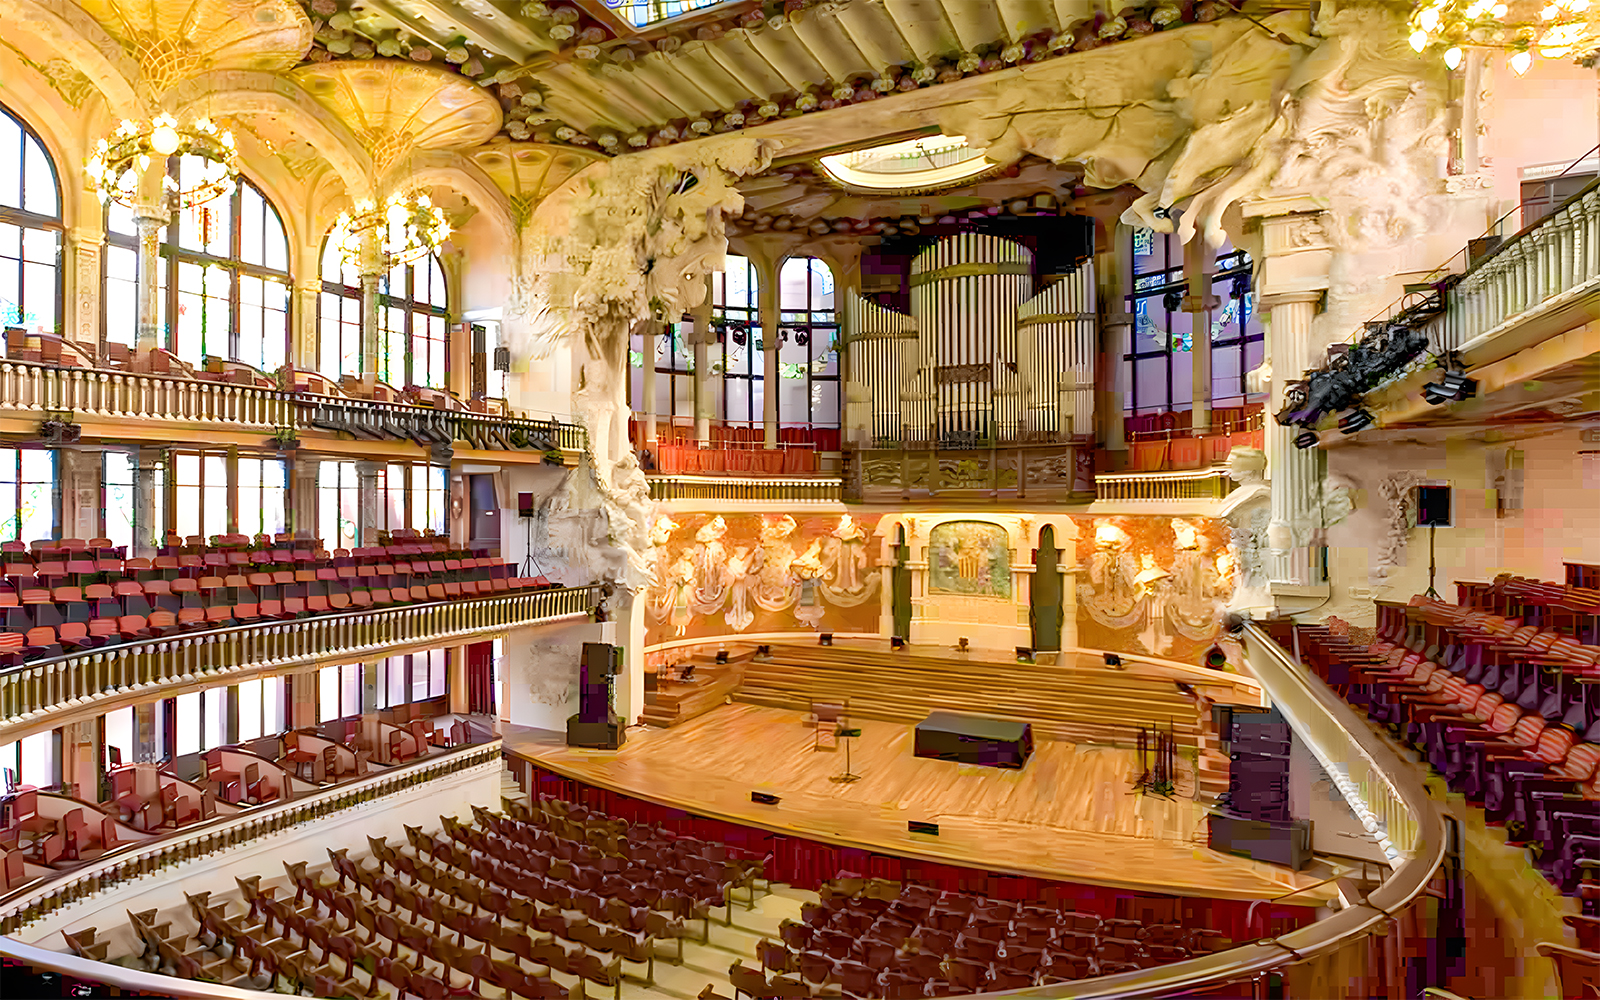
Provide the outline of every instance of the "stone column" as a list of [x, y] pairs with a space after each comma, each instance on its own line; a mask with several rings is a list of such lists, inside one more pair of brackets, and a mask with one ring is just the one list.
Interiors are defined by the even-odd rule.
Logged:
[[300, 371], [321, 371], [319, 323], [321, 284], [320, 275], [312, 278], [297, 280], [294, 286], [295, 316], [293, 345], [288, 362]]
[[291, 728], [301, 728], [315, 726], [319, 724], [318, 699], [320, 681], [319, 670], [313, 670], [293, 673], [286, 678], [289, 687], [287, 711], [287, 725]]
[[90, 802], [99, 801], [99, 757], [101, 744], [96, 735], [97, 723], [93, 720], [67, 723], [61, 730], [61, 769], [62, 793]]
[[646, 446], [654, 449], [658, 442], [657, 409], [657, 375], [655, 361], [659, 335], [657, 325], [649, 322], [642, 327], [643, 350], [642, 355], [642, 400], [636, 401], [635, 410], [641, 412], [644, 418], [644, 441]]
[[137, 350], [142, 354], [164, 345], [158, 319], [159, 249], [159, 230], [170, 221], [165, 209], [150, 205], [141, 205], [135, 212], [135, 223], [138, 236], [137, 277]]
[[764, 448], [775, 449], [778, 445], [780, 379], [779, 374], [779, 349], [781, 345], [778, 277], [779, 269], [775, 263], [764, 260], [757, 263], [758, 282], [758, 312], [764, 348], [763, 405]]
[[149, 447], [139, 447], [136, 454], [134, 497], [135, 502], [134, 521], [135, 535], [133, 557], [153, 558], [164, 535], [166, 525], [156, 523], [158, 481], [165, 462], [165, 449]]
[[1108, 451], [1126, 451], [1124, 407], [1128, 387], [1123, 358], [1130, 350], [1134, 316], [1128, 309], [1126, 296], [1130, 289], [1132, 270], [1131, 227], [1118, 223], [1108, 226], [1097, 220], [1096, 231], [1104, 229], [1107, 243], [1095, 257], [1095, 262], [1103, 337], [1101, 347], [1102, 359], [1097, 376], [1102, 447]]
[[1312, 366], [1311, 327], [1322, 293], [1309, 291], [1263, 296], [1261, 306], [1269, 312], [1269, 344], [1275, 372], [1266, 423], [1266, 439], [1271, 487], [1271, 512], [1267, 535], [1270, 548], [1269, 575], [1272, 584], [1303, 588], [1320, 584], [1310, 543], [1317, 527], [1316, 506], [1320, 490], [1318, 449], [1299, 449], [1292, 443], [1302, 428], [1280, 425], [1272, 416], [1285, 407], [1284, 387]]
[[711, 398], [710, 375], [710, 346], [714, 339], [711, 327], [711, 316], [710, 277], [707, 276], [707, 298], [693, 311], [694, 325], [694, 366], [693, 391], [696, 440], [700, 448], [710, 447], [710, 423], [715, 401]]
[[94, 217], [95, 228], [79, 227], [69, 233], [69, 242], [77, 266], [67, 274], [68, 281], [63, 298], [67, 313], [63, 326], [67, 336], [88, 349], [97, 360], [103, 360], [101, 312], [102, 260], [104, 233], [98, 226], [99, 216], [98, 211]]
[[101, 536], [104, 527], [102, 523], [103, 507], [100, 495], [103, 467], [100, 452], [88, 452], [72, 448], [57, 448], [60, 488], [62, 537], [89, 539]]
[[362, 547], [378, 546], [378, 534], [379, 512], [381, 501], [377, 481], [378, 474], [384, 467], [384, 463], [372, 461], [358, 461], [356, 465], [358, 476], [358, 545]]
[[316, 537], [318, 530], [319, 480], [320, 457], [296, 451], [292, 460], [292, 493], [293, 505], [289, 528], [294, 537]]
[[459, 645], [450, 648], [447, 658], [447, 680], [446, 691], [448, 710], [451, 714], [466, 715], [470, 706], [467, 673], [468, 645]]
[[1215, 265], [1215, 253], [1201, 234], [1197, 233], [1184, 248], [1184, 264], [1188, 290], [1182, 301], [1182, 311], [1189, 313], [1192, 333], [1191, 364], [1192, 429], [1197, 435], [1210, 430], [1211, 371], [1210, 330], [1214, 311], [1219, 303], [1211, 288], [1211, 280]]
[[366, 390], [370, 395], [378, 379], [379, 364], [379, 282], [386, 270], [381, 249], [381, 233], [374, 227], [363, 237], [358, 267], [362, 297], [362, 379]]
[[157, 734], [157, 712], [162, 705], [159, 701], [138, 703], [134, 706], [132, 762], [153, 763], [160, 759], [162, 748], [158, 745]]

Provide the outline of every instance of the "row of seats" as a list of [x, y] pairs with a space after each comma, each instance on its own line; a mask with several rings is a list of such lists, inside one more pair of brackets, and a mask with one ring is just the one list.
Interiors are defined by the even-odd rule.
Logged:
[[125, 559], [109, 556], [32, 562], [25, 554], [7, 553], [0, 577], [0, 666], [183, 631], [302, 617], [397, 604], [469, 598], [526, 589], [550, 589], [557, 586], [544, 577], [518, 577], [513, 566], [487, 555], [449, 550], [446, 542], [429, 545], [409, 544], [329, 553], [307, 549], [239, 550]]
[[836, 986], [853, 996], [916, 997], [1015, 989], [1137, 970], [1231, 947], [1233, 942], [1212, 930], [1123, 919], [1104, 920], [1093, 914], [1008, 902], [965, 893], [935, 891], [920, 885], [859, 880], [853, 895], [824, 886], [822, 904], [806, 904], [802, 921], [784, 921], [779, 930], [780, 942], [762, 940], [758, 951], [774, 994], [762, 994], [748, 970], [733, 974], [735, 988], [752, 996], [783, 995], [794, 978], [811, 990]]

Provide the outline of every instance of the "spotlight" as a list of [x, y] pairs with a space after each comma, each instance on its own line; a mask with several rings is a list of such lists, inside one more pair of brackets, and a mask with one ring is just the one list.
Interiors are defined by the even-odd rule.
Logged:
[[1301, 449], [1308, 449], [1316, 446], [1319, 440], [1318, 436], [1315, 432], [1309, 431], [1305, 431], [1294, 438], [1293, 442], [1296, 448]]
[[1106, 666], [1112, 668], [1121, 669], [1123, 666], [1122, 661], [1119, 655], [1114, 653], [1104, 653], [1104, 661]]
[[906, 641], [903, 637], [897, 636], [891, 636], [891, 648], [894, 650], [903, 650], [906, 645]]
[[819, 645], [831, 647], [833, 644], [833, 634], [831, 633], [821, 633], [819, 636]]
[[780, 801], [780, 797], [772, 794], [758, 791], [751, 791], [750, 798], [753, 803], [772, 805], [777, 805]]
[[1432, 405], [1439, 405], [1449, 402], [1459, 401], [1474, 397], [1477, 393], [1477, 382], [1461, 371], [1447, 371], [1437, 383], [1431, 383], [1423, 387], [1424, 398]]
[[729, 663], [729, 655], [728, 650], [724, 649], [717, 652], [715, 658], [715, 663], [720, 665]]
[[1016, 661], [1023, 663], [1035, 663], [1034, 651], [1029, 647], [1019, 646], [1015, 648]]
[[1363, 408], [1357, 408], [1339, 420], [1339, 430], [1346, 435], [1352, 435], [1373, 424], [1376, 420], [1370, 413]]

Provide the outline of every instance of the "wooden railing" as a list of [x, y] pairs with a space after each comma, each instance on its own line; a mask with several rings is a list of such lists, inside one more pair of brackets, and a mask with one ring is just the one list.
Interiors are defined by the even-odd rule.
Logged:
[[1532, 312], [1548, 308], [1600, 288], [1600, 181], [1593, 182], [1567, 201], [1560, 208], [1521, 231], [1468, 269], [1445, 293], [1445, 313], [1432, 323], [1436, 338], [1446, 351], [1469, 351]]
[[0, 672], [0, 743], [15, 738], [6, 731], [13, 727], [33, 725], [55, 713], [162, 686], [200, 682], [251, 671], [345, 662], [401, 646], [461, 639], [589, 613], [599, 598], [595, 587], [584, 587], [510, 594], [485, 598], [410, 605], [187, 633], [93, 649], [16, 666]]
[[811, 502], [840, 502], [842, 482], [838, 477], [753, 479], [748, 478], [676, 476], [651, 476], [650, 481], [651, 499], [657, 501], [746, 501], [763, 502], [788, 501]]
[[[250, 808], [242, 812], [185, 827], [157, 840], [132, 844], [65, 871], [47, 875], [11, 892], [0, 905], [0, 934], [11, 935], [69, 905], [145, 878], [157, 877], [176, 866], [225, 851], [408, 790], [428, 781], [482, 767], [500, 767], [502, 744], [499, 738], [449, 750], [271, 805]], [[225, 993], [219, 984], [152, 977], [160, 995], [188, 997], [227, 996], [267, 996], [244, 990]], [[29, 947], [8, 937], [0, 938], [0, 956], [47, 968], [75, 960], [70, 956]], [[79, 968], [62, 972], [126, 986], [117, 976], [129, 971], [114, 965], [89, 963]]]
[[439, 427], [452, 436], [486, 448], [535, 447], [510, 442], [514, 433], [527, 441], [546, 441], [553, 450], [580, 451], [586, 441], [582, 427], [561, 422], [293, 392], [175, 376], [57, 366], [9, 360], [0, 362], [0, 411], [70, 412], [79, 417], [168, 422], [231, 424], [267, 432], [276, 430], [317, 431], [316, 418], [336, 415], [345, 422], [378, 428], [387, 426], [408, 433], [412, 427]]
[[1204, 500], [1223, 499], [1235, 489], [1236, 485], [1225, 469], [1215, 468], [1195, 471], [1100, 474], [1095, 476], [1096, 500], [1141, 501]]

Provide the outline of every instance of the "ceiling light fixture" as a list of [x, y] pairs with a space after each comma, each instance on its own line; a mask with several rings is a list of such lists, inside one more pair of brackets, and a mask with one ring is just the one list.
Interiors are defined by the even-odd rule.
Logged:
[[433, 205], [427, 194], [414, 193], [391, 195], [381, 207], [370, 201], [358, 202], [353, 213], [341, 213], [330, 236], [344, 260], [358, 267], [367, 262], [367, 253], [377, 254], [381, 259], [381, 273], [393, 267], [421, 259], [439, 247], [452, 233], [442, 208]]
[[844, 187], [877, 192], [938, 190], [969, 181], [1001, 166], [987, 158], [982, 150], [971, 147], [965, 137], [940, 134], [821, 157], [819, 165], [825, 175]]
[[138, 207], [142, 180], [154, 156], [179, 158], [178, 180], [169, 172], [162, 176], [163, 195], [170, 209], [179, 210], [198, 207], [232, 193], [240, 171], [233, 135], [204, 117], [184, 126], [171, 115], [162, 114], [144, 123], [123, 120], [110, 138], [102, 138], [84, 166], [102, 203], [109, 200], [130, 208]]
[[1600, 46], [1600, 7], [1589, 0], [1433, 0], [1418, 5], [1411, 18], [1410, 45], [1418, 52], [1441, 47], [1443, 59], [1450, 70], [1460, 66], [1466, 48], [1494, 49], [1508, 52], [1508, 66], [1518, 75], [1528, 72], [1535, 53], [1550, 58], [1587, 53]]

